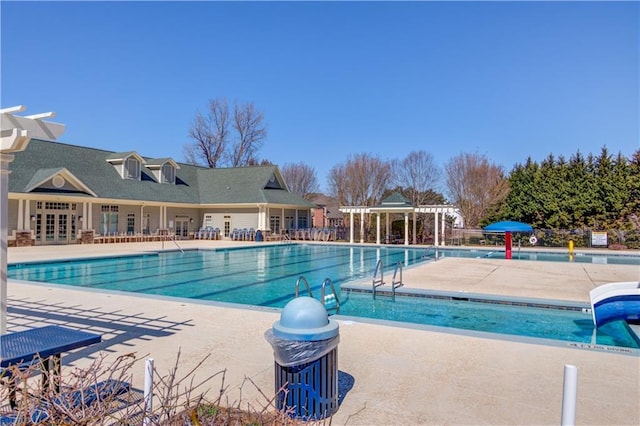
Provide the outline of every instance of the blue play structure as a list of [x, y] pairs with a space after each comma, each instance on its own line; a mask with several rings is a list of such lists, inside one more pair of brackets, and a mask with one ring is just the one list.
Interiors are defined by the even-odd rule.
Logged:
[[606, 284], [598, 287], [590, 291], [590, 295], [593, 320], [596, 327], [599, 327], [609, 322], [618, 320], [633, 321], [640, 321], [640, 282], [635, 281], [633, 282], [619, 282]]

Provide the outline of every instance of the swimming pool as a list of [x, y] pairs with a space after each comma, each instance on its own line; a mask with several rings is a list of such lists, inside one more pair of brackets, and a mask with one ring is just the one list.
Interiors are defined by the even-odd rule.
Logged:
[[[336, 287], [358, 280], [371, 279], [377, 260], [383, 260], [386, 275], [390, 276], [396, 263], [400, 262], [406, 267], [435, 259], [434, 249], [298, 244], [278, 244], [255, 247], [154, 253], [140, 255], [70, 261], [13, 264], [8, 267], [9, 278], [92, 288], [280, 308], [294, 297], [295, 283], [299, 276], [305, 276], [315, 296], [319, 296], [321, 283], [326, 277], [331, 278]], [[394, 301], [381, 296], [374, 301], [372, 295], [338, 291], [342, 302], [340, 315], [370, 318], [522, 336], [635, 348], [639, 347], [637, 340], [626, 324], [616, 323], [595, 333], [590, 314], [577, 307], [570, 309], [546, 309], [517, 306], [417, 297], [396, 297]]]
[[[627, 255], [621, 254], [600, 254], [576, 252], [573, 256], [569, 256], [568, 252], [557, 252], [535, 251], [530, 249], [524, 250], [519, 250], [515, 248], [512, 253], [512, 260], [539, 261], [567, 262], [622, 265], [640, 265], [640, 256]], [[505, 253], [503, 248], [498, 247], [494, 250], [488, 249], [467, 249], [445, 248], [432, 249], [438, 258], [452, 257], [463, 258], [478, 258], [501, 259], [505, 259]]]

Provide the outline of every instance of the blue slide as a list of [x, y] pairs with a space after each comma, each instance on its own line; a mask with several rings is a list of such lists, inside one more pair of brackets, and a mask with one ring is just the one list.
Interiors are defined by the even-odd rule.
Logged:
[[636, 281], [634, 282], [618, 282], [606, 284], [598, 287], [590, 291], [591, 306], [593, 319], [596, 328], [601, 326], [609, 322], [619, 320], [632, 321], [636, 321], [640, 320], [640, 282]]

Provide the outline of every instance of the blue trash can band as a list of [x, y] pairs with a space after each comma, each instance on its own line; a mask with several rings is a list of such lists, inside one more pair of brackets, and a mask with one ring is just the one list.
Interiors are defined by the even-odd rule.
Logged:
[[265, 338], [271, 345], [274, 351], [275, 360], [280, 366], [289, 367], [309, 363], [314, 361], [326, 355], [338, 346], [339, 340], [339, 334], [329, 339], [312, 341], [304, 341], [283, 339], [274, 335], [271, 328], [264, 333]]

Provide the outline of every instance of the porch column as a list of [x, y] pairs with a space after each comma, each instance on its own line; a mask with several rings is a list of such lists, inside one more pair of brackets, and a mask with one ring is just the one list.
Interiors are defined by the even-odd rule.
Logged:
[[82, 204], [82, 216], [83, 220], [81, 222], [81, 230], [83, 231], [87, 230], [88, 217], [87, 212], [87, 204], [88, 203], [84, 202]]
[[25, 231], [31, 231], [31, 221], [30, 204], [30, 200], [25, 200], [26, 205], [25, 206]]
[[265, 218], [264, 220], [265, 212], [265, 208], [263, 205], [257, 204], [258, 209], [257, 228], [258, 229], [264, 231], [265, 229]]
[[361, 210], [360, 230], [360, 243], [364, 243], [364, 210]]
[[296, 207], [295, 212], [295, 225], [294, 229], [298, 229], [299, 218], [298, 217], [298, 210]]
[[93, 203], [88, 203], [87, 208], [87, 219], [89, 220], [86, 220], [87, 224], [87, 229], [93, 229], [92, 218], [93, 217], [92, 210]]
[[376, 244], [379, 245], [380, 245], [380, 213], [379, 211], [376, 215]]
[[405, 212], [404, 215], [404, 235], [405, 233], [404, 240], [404, 245], [408, 246], [409, 244], [409, 222], [408, 218], [409, 216], [407, 212]]
[[18, 200], [18, 209], [17, 222], [16, 231], [20, 231], [24, 230], [24, 225], [25, 219], [24, 221], [23, 201], [25, 200], [19, 199]]
[[437, 209], [434, 213], [435, 216], [434, 221], [434, 246], [438, 246], [439, 245], [438, 222], [438, 212]]

